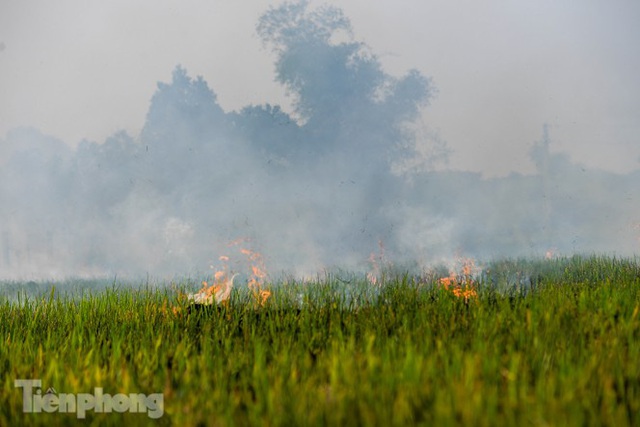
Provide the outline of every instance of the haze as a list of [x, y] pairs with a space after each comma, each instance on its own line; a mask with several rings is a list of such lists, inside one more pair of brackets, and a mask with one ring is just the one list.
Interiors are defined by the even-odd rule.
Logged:
[[634, 256], [640, 247], [640, 185], [638, 11], [633, 2], [581, 2], [579, 7], [546, 2], [525, 5], [428, 2], [360, 2], [353, 0], [326, 6], [317, 2], [158, 2], [142, 4], [125, 2], [3, 2], [0, 26], [0, 279], [151, 274], [166, 276], [201, 273], [227, 255], [237, 272], [247, 267], [239, 246], [263, 253], [269, 271], [308, 275], [332, 267], [366, 271], [383, 262], [416, 270], [464, 256], [483, 258], [600, 253]]
[[[553, 151], [566, 151], [577, 163], [624, 173], [636, 168], [640, 159], [640, 43], [640, 3], [631, 0], [566, 2], [424, 1], [345, 0], [333, 2], [351, 19], [356, 38], [367, 43], [390, 73], [399, 75], [414, 67], [433, 79], [438, 89], [437, 99], [422, 113], [421, 125], [439, 133], [453, 151], [449, 168], [484, 172], [486, 176], [505, 175], [512, 171], [533, 172], [533, 166], [526, 154], [546, 122], [554, 134]], [[101, 142], [121, 128], [136, 136], [140, 132], [157, 81], [167, 81], [175, 65], [180, 64], [194, 76], [202, 75], [218, 95], [221, 106], [227, 111], [265, 102], [281, 105], [291, 111], [283, 88], [274, 82], [273, 55], [263, 47], [254, 30], [258, 18], [274, 1], [158, 1], [150, 2], [108, 1], [0, 1], [0, 135], [17, 126], [33, 126], [74, 146], [83, 139]]]

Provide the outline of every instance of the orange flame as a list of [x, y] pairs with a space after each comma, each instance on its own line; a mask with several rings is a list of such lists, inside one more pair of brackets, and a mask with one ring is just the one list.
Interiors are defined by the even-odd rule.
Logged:
[[[228, 304], [235, 275], [229, 277], [228, 269], [226, 263], [230, 261], [230, 256], [222, 255], [218, 259], [224, 263], [224, 267], [213, 274], [213, 282], [211, 284], [206, 281], [202, 282], [202, 289], [195, 294], [188, 295], [188, 299], [199, 304], [213, 304], [214, 301], [220, 304]], [[240, 248], [240, 253], [246, 256], [249, 262], [249, 268], [251, 275], [248, 281], [248, 286], [256, 303], [263, 306], [271, 295], [270, 291], [262, 289], [267, 274], [262, 255], [258, 252], [243, 248]], [[229, 243], [229, 246], [237, 246], [248, 239], [239, 239]]]
[[[198, 304], [203, 304], [207, 305], [215, 303], [228, 304], [230, 297], [235, 275], [229, 277], [227, 265], [225, 263], [223, 269], [216, 271], [213, 276], [214, 281], [210, 284], [206, 281], [202, 281], [202, 288], [197, 293], [188, 295], [188, 299]], [[219, 257], [220, 260], [226, 263], [230, 258], [224, 255]]]
[[271, 296], [271, 291], [265, 290], [263, 290], [259, 292], [260, 301], [259, 301], [261, 306], [265, 306], [264, 305], [269, 297]]
[[[234, 276], [229, 277], [228, 269], [226, 263], [230, 260], [229, 256], [223, 255], [218, 258], [225, 264], [224, 268], [215, 272], [213, 276], [214, 281], [210, 284], [206, 281], [202, 281], [203, 288], [194, 295], [190, 295], [189, 299], [198, 303], [207, 304], [212, 304], [214, 300], [218, 303], [224, 304], [228, 304]], [[240, 253], [246, 256], [249, 262], [249, 268], [251, 275], [247, 283], [250, 290], [256, 303], [263, 306], [271, 295], [270, 291], [262, 289], [267, 274], [262, 255], [258, 252], [243, 248], [240, 248]], [[236, 246], [244, 242], [248, 241], [248, 239], [239, 239], [229, 243], [229, 246]]]
[[255, 302], [261, 306], [264, 306], [267, 300], [271, 296], [271, 292], [267, 290], [263, 290], [264, 281], [267, 276], [264, 260], [261, 253], [242, 248], [240, 252], [246, 256], [250, 263], [250, 269], [252, 274], [248, 282], [248, 288], [252, 291]]
[[545, 253], [545, 258], [546, 260], [550, 260], [556, 257], [557, 255], [556, 256], [557, 249], [555, 248], [549, 248]]
[[180, 306], [170, 306], [168, 305], [168, 301], [165, 299], [159, 309], [160, 314], [165, 317], [172, 317], [176, 318], [182, 316], [182, 310]]
[[377, 286], [381, 285], [381, 281], [380, 279], [382, 271], [382, 266], [385, 262], [384, 245], [381, 239], [378, 242], [379, 250], [379, 254], [377, 255], [372, 251], [368, 259], [372, 270], [365, 275], [367, 279], [372, 285]]
[[455, 270], [451, 270], [448, 277], [440, 278], [439, 282], [446, 290], [450, 290], [454, 296], [465, 299], [466, 303], [472, 298], [477, 298], [477, 285], [473, 278], [473, 274], [476, 269], [475, 262], [471, 259], [461, 259], [458, 261], [462, 263], [461, 274], [457, 274]]

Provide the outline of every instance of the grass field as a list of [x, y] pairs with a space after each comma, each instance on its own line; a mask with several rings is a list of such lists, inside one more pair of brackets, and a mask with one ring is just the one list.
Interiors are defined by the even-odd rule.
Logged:
[[[138, 289], [115, 283], [99, 291], [63, 295], [62, 285], [37, 297], [0, 297], [0, 368], [3, 373], [0, 394], [0, 425], [51, 425], [76, 423], [79, 412], [23, 413], [23, 388], [16, 387], [16, 379], [41, 379], [41, 395], [52, 386], [58, 395], [92, 393], [98, 386], [106, 394], [162, 394], [162, 408], [135, 413], [86, 411], [86, 421], [95, 425], [459, 425], [640, 425], [640, 264], [638, 260], [579, 256], [550, 260], [510, 260], [491, 263], [473, 280], [477, 295], [463, 299], [444, 287], [437, 273], [414, 275], [388, 272], [374, 286], [363, 277], [330, 275], [309, 284], [291, 280], [265, 285], [273, 293], [264, 306], [257, 305], [246, 288], [235, 289], [227, 305], [190, 308], [179, 293], [195, 290], [199, 284], [187, 281], [171, 286]], [[6, 282], [4, 289], [19, 289], [22, 284]]]

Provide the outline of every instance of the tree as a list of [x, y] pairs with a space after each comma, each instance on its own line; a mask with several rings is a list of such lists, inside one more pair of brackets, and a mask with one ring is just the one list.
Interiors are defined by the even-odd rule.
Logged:
[[309, 1], [287, 2], [268, 11], [260, 18], [257, 30], [263, 41], [276, 55], [276, 78], [294, 99], [295, 113], [304, 124], [307, 142], [315, 143], [317, 151], [324, 152], [351, 147], [357, 151], [364, 150], [386, 156], [389, 148], [404, 142], [412, 136], [402, 131], [402, 123], [416, 119], [421, 107], [427, 104], [434, 91], [430, 81], [415, 69], [402, 78], [395, 78], [385, 73], [377, 57], [371, 53], [365, 44], [354, 40], [350, 22], [339, 9], [327, 6], [314, 10], [309, 10]]
[[88, 208], [93, 210], [92, 214], [106, 215], [109, 208], [125, 200], [129, 195], [139, 176], [139, 170], [140, 162], [137, 156], [139, 147], [125, 131], [118, 131], [101, 144], [84, 140], [79, 145], [75, 153], [74, 170], [78, 189], [76, 197], [84, 203]]
[[152, 97], [145, 124], [141, 135], [143, 140], [159, 144], [186, 144], [187, 142], [176, 139], [187, 133], [199, 139], [224, 126], [225, 118], [225, 113], [217, 103], [217, 96], [208, 86], [202, 77], [190, 78], [184, 68], [177, 66], [172, 73], [172, 82], [169, 84], [158, 82], [158, 89]]
[[200, 174], [224, 151], [229, 130], [229, 126], [226, 115], [217, 102], [217, 97], [201, 77], [191, 79], [184, 68], [177, 66], [173, 72], [171, 84], [158, 83], [158, 89], [152, 98], [144, 127], [141, 133], [141, 140], [146, 161], [145, 172], [156, 187], [166, 193], [194, 179], [194, 175]]
[[266, 104], [264, 105], [252, 105], [245, 107], [238, 113], [232, 113], [233, 121], [240, 136], [248, 141], [255, 154], [259, 155], [265, 163], [277, 169], [285, 169], [294, 163], [300, 163], [300, 147], [301, 135], [300, 128], [294, 119], [285, 112], [277, 105]]

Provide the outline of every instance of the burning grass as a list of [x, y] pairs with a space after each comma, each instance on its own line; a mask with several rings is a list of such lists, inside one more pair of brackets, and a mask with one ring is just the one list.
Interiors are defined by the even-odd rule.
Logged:
[[[197, 305], [208, 305], [219, 304], [228, 305], [231, 294], [234, 284], [234, 280], [238, 273], [230, 274], [228, 264], [229, 256], [223, 255], [218, 258], [223, 264], [223, 268], [214, 272], [212, 282], [202, 281], [202, 287], [198, 292], [184, 295], [189, 303]], [[244, 248], [240, 248], [239, 252], [246, 257], [249, 264], [250, 274], [247, 285], [253, 298], [255, 305], [264, 306], [271, 295], [271, 291], [264, 289], [264, 282], [267, 277], [266, 269], [263, 257], [260, 253]], [[231, 242], [229, 246], [236, 246], [240, 242]]]
[[440, 278], [439, 281], [440, 285], [445, 289], [452, 292], [453, 295], [459, 298], [462, 298], [468, 303], [470, 299], [474, 299], [478, 297], [477, 284], [473, 276], [477, 273], [478, 270], [475, 265], [475, 260], [463, 258], [458, 260], [458, 263], [462, 265], [457, 273], [456, 270], [451, 270], [448, 277]]
[[[188, 302], [178, 296], [199, 283], [183, 282], [177, 288], [135, 289], [119, 287], [77, 298], [60, 296], [58, 291], [15, 304], [0, 300], [0, 363], [5, 373], [0, 392], [0, 425], [48, 425], [75, 422], [72, 414], [22, 414], [21, 393], [12, 385], [15, 378], [37, 378], [60, 392], [83, 393], [102, 386], [105, 393], [164, 393], [164, 423], [179, 425], [306, 425], [310, 424], [441, 425], [520, 425], [531, 424], [572, 425], [638, 425], [640, 419], [640, 268], [638, 261], [599, 257], [546, 260], [510, 260], [488, 264], [481, 273], [465, 269], [462, 261], [449, 276], [388, 275], [374, 286], [365, 278], [347, 281], [331, 275], [313, 282], [268, 283], [264, 277], [259, 286], [234, 286], [226, 303], [188, 312]], [[147, 424], [146, 414], [88, 414], [88, 421], [102, 425]], [[273, 293], [264, 306], [256, 302], [256, 296], [267, 288]], [[210, 295], [216, 299], [215, 280], [229, 280], [229, 276], [213, 276], [204, 289], [215, 288]], [[455, 295], [454, 290], [466, 286], [475, 290], [474, 296]], [[176, 316], [169, 307], [183, 308]]]

